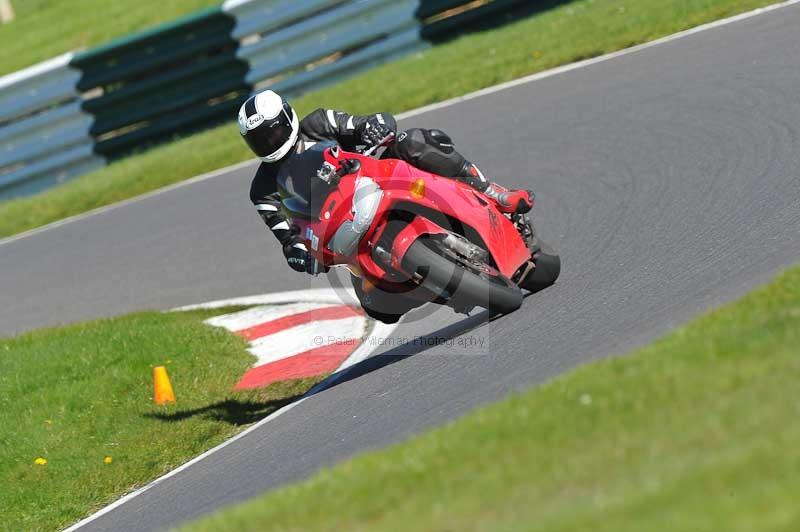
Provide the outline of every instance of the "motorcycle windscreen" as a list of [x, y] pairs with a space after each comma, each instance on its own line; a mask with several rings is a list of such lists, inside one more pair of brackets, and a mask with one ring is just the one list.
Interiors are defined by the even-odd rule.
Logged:
[[283, 204], [289, 212], [296, 216], [311, 219], [318, 219], [322, 207], [330, 191], [330, 184], [322, 179], [319, 174], [325, 164], [324, 153], [326, 149], [336, 145], [335, 143], [325, 142], [320, 142], [299, 153], [294, 153], [278, 174], [277, 181], [278, 188]]

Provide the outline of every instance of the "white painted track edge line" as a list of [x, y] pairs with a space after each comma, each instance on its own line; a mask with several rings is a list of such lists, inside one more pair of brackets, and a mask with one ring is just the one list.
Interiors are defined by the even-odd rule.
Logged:
[[[651, 41], [589, 59], [568, 64], [482, 89], [477, 91], [401, 113], [396, 116], [399, 121], [412, 117], [522, 85], [600, 63], [667, 43], [692, 35], [731, 24], [800, 3], [800, 0], [788, 0], [701, 25]], [[259, 159], [251, 159], [197, 176], [120, 202], [105, 206], [14, 235], [0, 239], [0, 246], [52, 229], [143, 200], [189, 185], [225, 174], [255, 163]]]
[[235, 442], [297, 406], [312, 396], [330, 387], [341, 379], [346, 370], [365, 359], [381, 344], [372, 340], [376, 338], [385, 338], [393, 332], [397, 324], [388, 325], [378, 322], [374, 322], [373, 326], [362, 342], [340, 366], [336, 371], [326, 379], [313, 387], [298, 400], [279, 409], [263, 419], [227, 440], [181, 465], [144, 486], [127, 494], [89, 516], [65, 529], [64, 532], [73, 532], [101, 517], [156, 486], [163, 481], [176, 475], [209, 456]]
[[[213, 301], [205, 303], [180, 306], [170, 311], [184, 311], [219, 308], [229, 306], [236, 306], [282, 304], [293, 302], [300, 300], [312, 303], [322, 303], [360, 305], [352, 288], [341, 288], [335, 289], [326, 288], [306, 289], [232, 298]], [[341, 296], [346, 296], [345, 300]]]

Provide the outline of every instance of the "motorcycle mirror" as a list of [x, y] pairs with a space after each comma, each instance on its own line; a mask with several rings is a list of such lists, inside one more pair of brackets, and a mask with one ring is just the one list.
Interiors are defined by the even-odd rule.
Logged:
[[361, 162], [357, 159], [347, 159], [342, 161], [340, 169], [336, 173], [339, 179], [344, 176], [350, 174], [357, 173], [361, 168]]

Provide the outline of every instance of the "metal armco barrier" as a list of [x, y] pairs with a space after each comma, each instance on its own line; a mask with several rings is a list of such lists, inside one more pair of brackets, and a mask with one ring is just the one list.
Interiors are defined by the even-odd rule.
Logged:
[[36, 192], [47, 187], [105, 164], [104, 160], [93, 152], [94, 139], [88, 134], [93, 118], [81, 110], [80, 95], [76, 86], [82, 74], [69, 66], [73, 54], [69, 53], [0, 78], [0, 197]]
[[529, 3], [524, 0], [226, 0], [222, 5], [84, 52], [65, 55], [0, 79], [0, 198], [38, 191], [44, 186], [78, 175], [143, 147], [235, 118], [237, 108], [254, 89], [272, 88], [292, 97], [340, 80], [372, 66], [427, 48], [433, 40], [443, 39], [458, 31], [463, 24], [498, 16], [506, 9]]
[[251, 90], [244, 80], [248, 67], [235, 56], [239, 43], [230, 36], [235, 23], [233, 18], [218, 9], [210, 9], [153, 30], [114, 42], [105, 46], [76, 55], [71, 64], [83, 73], [77, 88], [86, 93], [82, 107], [96, 118], [90, 131], [96, 140], [95, 150], [104, 156], [115, 158], [139, 147], [231, 118], [241, 102]]
[[322, 0], [302, 2], [270, 2], [230, 0], [223, 5], [223, 9], [235, 16], [237, 23], [235, 34], [244, 41], [236, 55], [249, 63], [248, 82], [256, 87], [264, 83], [291, 96], [308, 90], [355, 72], [356, 67], [368, 67], [370, 61], [386, 59], [398, 52], [409, 53], [426, 45], [420, 36], [420, 23], [415, 16], [419, 6], [419, 0], [360, 0], [341, 2]]

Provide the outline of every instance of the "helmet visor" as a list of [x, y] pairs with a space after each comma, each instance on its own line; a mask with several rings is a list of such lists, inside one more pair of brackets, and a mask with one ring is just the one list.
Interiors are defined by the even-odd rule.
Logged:
[[253, 129], [247, 131], [244, 136], [245, 140], [249, 146], [258, 157], [267, 157], [280, 149], [291, 137], [293, 132], [291, 116], [284, 105], [282, 110], [275, 119], [267, 120], [263, 122]]

